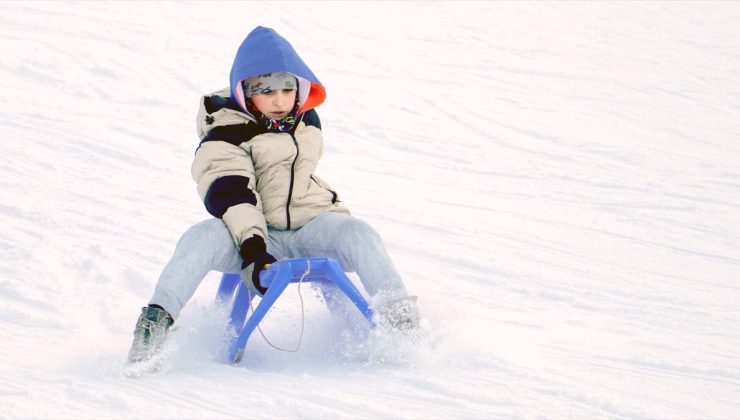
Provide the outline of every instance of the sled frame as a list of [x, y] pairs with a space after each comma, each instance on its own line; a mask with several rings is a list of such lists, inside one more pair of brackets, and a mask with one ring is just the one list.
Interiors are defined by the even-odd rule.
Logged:
[[240, 273], [223, 273], [216, 297], [217, 301], [225, 305], [232, 303], [228, 327], [237, 333], [236, 338], [230, 341], [226, 362], [236, 365], [242, 360], [247, 343], [251, 335], [276, 301], [290, 283], [318, 283], [325, 301], [330, 310], [335, 309], [342, 296], [336, 291], [342, 292], [364, 316], [372, 328], [375, 324], [372, 317], [374, 313], [367, 301], [342, 269], [337, 260], [330, 258], [304, 258], [300, 259], [283, 259], [272, 264], [260, 274], [260, 285], [268, 289], [251, 315], [247, 317], [252, 298], [259, 293], [246, 285]]

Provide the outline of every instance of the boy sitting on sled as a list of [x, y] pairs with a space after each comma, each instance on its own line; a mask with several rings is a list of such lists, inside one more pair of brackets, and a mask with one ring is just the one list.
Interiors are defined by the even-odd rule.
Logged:
[[208, 271], [237, 272], [243, 269], [243, 278], [250, 279], [253, 287], [261, 293], [265, 292], [259, 282], [259, 274], [266, 265], [284, 258], [330, 257], [338, 260], [345, 271], [356, 272], [368, 294], [376, 304], [380, 324], [400, 329], [416, 328], [420, 319], [415, 298], [409, 295], [378, 234], [370, 225], [350, 215], [334, 189], [314, 174], [323, 150], [321, 123], [315, 110], [325, 99], [325, 89], [288, 42], [271, 29], [257, 26], [245, 39], [238, 50], [230, 75], [230, 87], [202, 97], [197, 122], [200, 141], [192, 166], [192, 174], [207, 210], [214, 218], [198, 223], [187, 230], [178, 242], [174, 254], [160, 276], [149, 305], [143, 308], [136, 324], [129, 360], [133, 362], [148, 360], [161, 349], [169, 329]]

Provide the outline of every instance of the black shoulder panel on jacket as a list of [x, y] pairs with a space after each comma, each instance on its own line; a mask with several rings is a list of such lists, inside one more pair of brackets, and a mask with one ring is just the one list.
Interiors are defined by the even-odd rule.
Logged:
[[204, 203], [208, 212], [215, 217], [222, 218], [224, 213], [228, 210], [229, 207], [244, 203], [255, 205], [257, 204], [257, 199], [255, 194], [249, 187], [249, 178], [235, 175], [221, 177], [215, 180], [210, 186], [205, 198]]
[[204, 97], [204, 106], [207, 113], [211, 114], [221, 109], [226, 108], [241, 112], [244, 111], [236, 105], [231, 101], [229, 97], [224, 97], [215, 95]]
[[308, 126], [313, 126], [319, 129], [321, 129], [321, 123], [318, 115], [315, 109], [308, 110], [310, 111], [305, 112], [302, 118], [302, 121]]
[[205, 138], [200, 143], [201, 145], [206, 142], [213, 141], [224, 141], [237, 146], [244, 142], [247, 142], [257, 135], [262, 134], [266, 131], [255, 124], [249, 123], [251, 124], [240, 124], [216, 127], [209, 131]]

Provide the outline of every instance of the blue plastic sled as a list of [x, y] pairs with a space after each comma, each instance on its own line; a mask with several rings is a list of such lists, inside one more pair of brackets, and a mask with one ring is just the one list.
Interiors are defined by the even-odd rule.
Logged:
[[344, 272], [336, 260], [329, 258], [310, 258], [306, 259], [286, 259], [275, 262], [266, 270], [261, 273], [260, 280], [261, 286], [269, 288], [250, 317], [246, 320], [252, 296], [249, 289], [242, 281], [240, 273], [224, 273], [217, 294], [217, 300], [226, 305], [234, 298], [229, 324], [238, 333], [238, 337], [230, 344], [227, 363], [237, 364], [241, 361], [248, 339], [277, 299], [290, 283], [298, 283], [305, 273], [304, 283], [311, 282], [322, 283], [321, 291], [330, 310], [337, 305], [339, 296], [334, 292], [338, 289], [343, 292], [373, 326], [373, 312], [365, 299]]

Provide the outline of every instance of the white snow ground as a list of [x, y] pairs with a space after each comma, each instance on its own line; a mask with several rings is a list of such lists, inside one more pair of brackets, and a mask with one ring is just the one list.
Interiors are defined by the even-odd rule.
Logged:
[[[740, 31], [740, 2], [657, 2], [247, 3], [1, 2], [0, 7], [0, 234], [0, 418], [488, 418], [492, 417], [617, 418], [740, 418]], [[420, 297], [430, 338], [414, 348], [378, 337], [355, 341], [347, 325], [335, 324], [321, 304], [307, 293], [306, 335], [302, 351], [291, 355], [273, 350], [255, 334], [242, 364], [234, 368], [216, 361], [223, 314], [212, 302], [220, 275], [210, 274], [176, 325], [165, 371], [152, 377], [126, 378], [124, 364], [139, 307], [146, 302], [181, 232], [206, 217], [188, 170], [197, 141], [194, 124], [199, 95], [226, 86], [232, 58], [243, 37], [256, 25], [273, 27], [290, 40], [328, 89], [328, 100], [320, 109], [327, 147], [320, 173], [340, 191], [349, 208], [379, 229], [410, 290]], [[295, 343], [301, 318], [297, 291], [289, 290], [264, 325], [269, 338], [287, 347]]]

